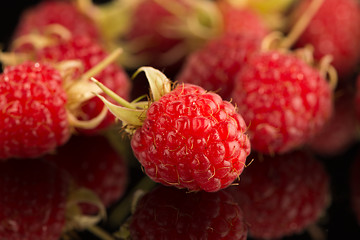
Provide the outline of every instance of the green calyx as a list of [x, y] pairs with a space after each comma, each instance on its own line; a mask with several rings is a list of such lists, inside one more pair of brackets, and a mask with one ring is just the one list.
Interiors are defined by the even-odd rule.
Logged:
[[107, 114], [107, 109], [105, 106], [103, 109], [97, 116], [89, 120], [82, 120], [78, 119], [80, 111], [81, 105], [85, 102], [93, 98], [95, 94], [101, 93], [101, 89], [98, 88], [94, 83], [89, 81], [90, 77], [95, 75], [101, 72], [109, 65], [115, 61], [121, 53], [123, 49], [116, 49], [98, 64], [89, 70], [82, 74], [79, 79], [72, 79], [72, 73], [74, 69], [83, 67], [81, 61], [74, 61], [70, 60], [63, 62], [58, 63], [57, 67], [64, 76], [64, 84], [63, 86], [66, 92], [68, 97], [67, 110], [68, 120], [71, 126], [73, 127], [85, 129], [91, 129], [95, 128], [103, 121]]
[[101, 83], [94, 78], [90, 78], [108, 97], [118, 104], [118, 105], [115, 104], [106, 99], [105, 97], [97, 93], [95, 93], [104, 103], [108, 109], [117, 119], [121, 121], [126, 131], [131, 135], [137, 128], [142, 126], [144, 121], [146, 117], [146, 112], [148, 108], [151, 103], [159, 100], [163, 96], [171, 91], [172, 82], [160, 71], [151, 67], [141, 67], [134, 73], [132, 78], [135, 78], [140, 72], [144, 72], [148, 80], [150, 88], [150, 101], [140, 101], [141, 99], [137, 99], [131, 102], [127, 101], [118, 95]]

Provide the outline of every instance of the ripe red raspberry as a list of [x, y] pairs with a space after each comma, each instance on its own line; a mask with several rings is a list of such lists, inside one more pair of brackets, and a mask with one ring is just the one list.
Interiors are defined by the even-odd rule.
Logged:
[[57, 146], [61, 145], [67, 141], [70, 135], [70, 130], [65, 106], [67, 102], [67, 96], [62, 87], [62, 78], [59, 72], [49, 65], [32, 62], [26, 62], [21, 65], [6, 67], [4, 71], [0, 76], [0, 117], [0, 159], [16, 157], [26, 158], [39, 156], [47, 152], [53, 151]]
[[235, 198], [244, 212], [244, 216], [249, 225], [249, 235], [257, 239], [280, 239], [285, 236], [303, 232], [308, 226], [315, 223], [328, 207], [330, 194], [329, 183], [329, 177], [323, 165], [319, 162], [310, 154], [304, 151], [299, 151], [286, 154], [273, 156], [273, 157], [265, 155], [263, 160], [256, 160], [249, 166], [241, 177], [239, 184], [231, 187], [227, 189]]
[[140, 239], [144, 240], [151, 239], [172, 239], [176, 240], [185, 239], [216, 239], [243, 240], [247, 239], [247, 224], [244, 219], [242, 211], [235, 202], [232, 196], [223, 191], [212, 193], [201, 192], [195, 193], [189, 193], [183, 190], [159, 186], [141, 198], [138, 203], [135, 211], [131, 218], [129, 228], [131, 239], [137, 240]]
[[235, 88], [232, 94], [233, 99], [249, 128], [249, 134], [253, 149], [257, 150], [263, 153], [282, 153], [290, 151], [305, 144], [325, 123], [332, 114], [332, 91], [329, 84], [321, 75], [319, 71], [309, 65], [299, 58], [292, 54], [286, 54], [279, 51], [270, 51], [266, 52], [261, 52], [253, 56], [248, 63], [237, 76], [235, 80]]
[[[345, 79], [353, 74], [357, 65], [360, 60], [360, 46], [359, 42], [360, 36], [360, 6], [358, 0], [325, 0], [298, 40], [296, 45], [297, 47], [309, 44], [313, 45], [314, 49], [314, 56], [316, 59], [320, 59], [324, 56], [330, 54], [334, 58], [332, 63], [338, 72], [340, 79]], [[311, 1], [301, 1], [295, 10], [295, 15], [299, 15], [302, 14]], [[336, 14], [334, 14], [334, 9], [337, 9]]]
[[[74, 180], [76, 185], [79, 187], [84, 187], [93, 191], [102, 201], [105, 207], [108, 207], [116, 201], [119, 200], [125, 191], [127, 186], [127, 176], [128, 178], [127, 168], [123, 158], [117, 154], [104, 137], [100, 136], [73, 136], [67, 144], [57, 149], [56, 154], [49, 155], [45, 156], [46, 159], [56, 164], [56, 166], [68, 172]], [[96, 212], [96, 210], [89, 208], [85, 212]]]
[[232, 33], [240, 34], [253, 35], [261, 39], [265, 37], [269, 32], [269, 30], [265, 24], [263, 19], [254, 11], [248, 7], [243, 7], [235, 6], [227, 1], [220, 1], [218, 2], [223, 18], [223, 30], [225, 34], [229, 33], [234, 34]]
[[308, 144], [312, 150], [316, 153], [320, 155], [327, 156], [334, 156], [339, 155], [343, 153], [347, 150], [356, 142], [357, 136], [357, 131], [358, 123], [356, 119], [355, 112], [354, 95], [352, 91], [344, 89], [339, 89], [335, 94], [335, 103], [334, 112], [329, 120], [325, 124], [321, 130], [310, 140]]
[[[37, 61], [48, 61], [56, 63], [66, 60], [80, 60], [83, 65], [83, 72], [79, 71], [77, 75], [72, 77], [77, 79], [80, 75], [94, 67], [109, 55], [102, 46], [87, 36], [80, 36], [78, 37], [74, 37], [69, 40], [65, 40], [53, 45], [39, 49], [35, 53]], [[131, 85], [127, 75], [121, 66], [115, 63], [110, 64], [100, 72], [94, 76], [120, 96], [125, 99], [129, 99]], [[99, 115], [105, 105], [97, 98], [95, 97], [83, 103], [81, 108], [82, 112], [78, 119], [85, 120], [89, 120]], [[96, 128], [88, 129], [77, 129], [79, 132], [87, 134], [94, 134], [104, 129], [114, 122], [114, 116], [109, 112], [107, 116]]]
[[32, 161], [15, 159], [14, 161], [0, 162], [0, 239], [22, 240], [26, 239], [49, 240], [55, 240], [59, 239], [64, 229], [66, 220], [65, 217], [66, 199], [69, 192], [69, 177], [53, 165], [37, 159]]
[[49, 25], [57, 24], [61, 25], [67, 29], [71, 32], [73, 36], [82, 36], [84, 35], [94, 39], [99, 39], [99, 33], [94, 23], [79, 11], [74, 3], [69, 1], [44, 1], [33, 7], [26, 10], [21, 16], [17, 27], [14, 31], [14, 37], [16, 38], [34, 32], [44, 32]]
[[242, 68], [248, 61], [251, 55], [259, 50], [260, 50], [261, 38], [244, 34], [226, 34], [220, 38], [209, 41], [204, 47], [189, 55], [184, 65], [177, 78], [177, 81], [199, 85], [208, 90], [217, 91], [225, 99], [230, 99], [232, 90], [234, 89], [234, 83], [235, 77]]
[[[142, 165], [147, 175], [156, 182], [181, 188], [186, 188], [192, 191], [204, 190], [212, 193], [228, 186], [240, 175], [244, 168], [246, 159], [250, 151], [250, 145], [246, 133], [246, 127], [245, 123], [232, 104], [223, 100], [219, 95], [209, 92], [198, 86], [189, 84], [181, 84], [171, 91], [170, 81], [161, 72], [149, 67], [139, 68], [137, 72], [145, 71], [151, 86], [152, 93], [150, 107], [148, 102], [141, 102], [136, 105], [129, 103], [117, 101], [126, 108], [111, 104], [102, 98], [113, 113], [129, 127], [127, 131], [134, 129], [131, 144], [134, 154]], [[105, 92], [109, 92], [106, 88], [102, 87]]]
[[246, 125], [230, 103], [222, 101], [221, 97], [213, 93], [208, 93], [203, 89], [194, 85], [185, 84], [180, 85], [171, 92], [165, 95], [158, 101], [153, 103], [148, 109], [143, 126], [135, 132], [131, 142], [132, 149], [148, 175], [157, 182], [195, 190], [217, 191], [231, 184], [242, 171], [245, 164], [245, 158], [249, 152], [249, 144], [245, 133]]

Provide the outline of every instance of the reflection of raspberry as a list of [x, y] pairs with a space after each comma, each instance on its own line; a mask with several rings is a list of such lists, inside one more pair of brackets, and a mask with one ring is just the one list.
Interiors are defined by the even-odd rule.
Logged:
[[57, 149], [57, 153], [53, 155], [47, 155], [46, 159], [53, 162], [59, 167], [67, 171], [72, 177], [78, 187], [84, 187], [93, 191], [102, 201], [106, 208], [107, 207], [119, 199], [125, 191], [127, 184], [127, 168], [123, 159], [117, 154], [104, 137], [98, 136], [73, 136], [67, 144]]
[[0, 159], [16, 157], [36, 157], [53, 150], [67, 141], [70, 135], [70, 130], [65, 105], [67, 101], [67, 97], [65, 92], [62, 87], [62, 79], [59, 72], [48, 65], [32, 62], [27, 62], [20, 65], [7, 67], [0, 76]]
[[0, 239], [17, 240], [31, 239], [44, 240], [56, 240], [60, 238], [65, 224], [65, 216], [66, 198], [68, 194], [69, 186], [69, 181], [68, 176], [53, 165], [37, 159], [31, 161], [14, 159], [10, 161], [0, 163]]
[[130, 226], [129, 226], [132, 239], [136, 240], [159, 239], [170, 239], [174, 240], [193, 239], [216, 239], [243, 240], [247, 239], [247, 226], [244, 221], [242, 211], [231, 196], [223, 191], [212, 193], [201, 192], [195, 193], [187, 193], [186, 191], [160, 186], [144, 196], [139, 202], [135, 212], [131, 218]]
[[294, 152], [292, 153], [271, 157], [265, 155], [263, 161], [255, 160], [246, 170], [242, 175], [238, 186], [234, 186], [228, 189], [236, 198], [244, 212], [246, 221], [249, 223], [249, 234], [254, 237], [264, 239], [275, 239], [303, 231], [307, 226], [315, 222], [320, 216], [328, 205], [329, 195], [329, 177], [325, 171], [324, 167], [311, 155], [306, 152]]
[[320, 129], [330, 117], [332, 112], [332, 92], [329, 83], [321, 76], [319, 72], [294, 55], [281, 53], [280, 51], [269, 51], [255, 54], [248, 63], [237, 76], [235, 82], [235, 87], [232, 96], [240, 112], [249, 126], [249, 134], [253, 148], [258, 151], [265, 153], [283, 153], [289, 151], [302, 145]]

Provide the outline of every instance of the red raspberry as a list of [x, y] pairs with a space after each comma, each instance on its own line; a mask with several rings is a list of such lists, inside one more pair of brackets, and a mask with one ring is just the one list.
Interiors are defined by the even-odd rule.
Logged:
[[69, 190], [69, 181], [68, 176], [54, 166], [43, 161], [35, 159], [32, 161], [15, 159], [15, 160], [0, 163], [0, 239], [22, 240], [26, 239], [49, 240], [55, 240], [59, 239], [63, 231], [65, 224], [65, 214], [66, 200]]
[[188, 239], [216, 239], [243, 240], [247, 239], [247, 225], [244, 221], [242, 211], [231, 196], [223, 191], [212, 193], [201, 192], [195, 193], [187, 193], [186, 191], [160, 186], [145, 195], [140, 200], [134, 213], [131, 218], [129, 227], [131, 238], [135, 240], [160, 239], [171, 239], [175, 240]]
[[[79, 72], [79, 76], [74, 76], [74, 78], [78, 77], [83, 73], [94, 67], [107, 57], [108, 55], [104, 48], [99, 44], [86, 36], [79, 36], [66, 41], [62, 41], [57, 44], [40, 49], [36, 51], [36, 59], [40, 61], [60, 62], [66, 60], [80, 60], [83, 65], [83, 72]], [[117, 94], [125, 99], [129, 99], [131, 85], [128, 77], [123, 68], [115, 63], [112, 63], [99, 73], [93, 76], [103, 83], [108, 86]], [[82, 105], [82, 113], [79, 118], [83, 120], [89, 120], [99, 115], [104, 105], [98, 98], [94, 97]], [[99, 131], [104, 129], [114, 122], [114, 118], [112, 114], [109, 113], [105, 119], [96, 128], [90, 129], [78, 129], [81, 133], [92, 134], [98, 133]]]
[[221, 97], [213, 93], [209, 93], [197, 86], [188, 84], [180, 85], [171, 92], [165, 95], [158, 101], [153, 103], [148, 109], [143, 126], [136, 131], [131, 141], [131, 145], [135, 155], [143, 166], [147, 174], [155, 181], [168, 185], [173, 185], [181, 188], [185, 187], [194, 191], [201, 189], [212, 192], [228, 186], [235, 180], [243, 170], [246, 157], [249, 153], [249, 143], [245, 133], [246, 127], [244, 121], [236, 112], [234, 107], [230, 103], [222, 101]]
[[136, 156], [144, 167], [147, 174], [156, 181], [168, 185], [174, 185], [180, 187], [186, 187], [192, 190], [203, 189], [209, 191], [216, 191], [229, 185], [243, 171], [245, 159], [249, 152], [247, 139], [244, 134], [246, 127], [241, 117], [236, 114], [234, 107], [227, 102], [223, 102], [219, 96], [213, 93], [208, 93], [203, 89], [194, 85], [185, 84], [179, 86], [156, 102], [152, 104], [148, 110], [143, 126], [135, 132], [131, 142], [132, 147]]
[[177, 78], [179, 82], [191, 83], [202, 86], [206, 89], [214, 91], [219, 91], [219, 94], [225, 99], [230, 99], [232, 90], [233, 90], [235, 77], [242, 68], [245, 65], [252, 54], [260, 49], [261, 41], [260, 37], [251, 36], [243, 34], [226, 34], [220, 38], [209, 41], [206, 46], [191, 54], [189, 56]]
[[221, 10], [223, 18], [224, 34], [230, 33], [233, 34], [233, 33], [240, 34], [253, 35], [261, 39], [265, 37], [269, 32], [269, 30], [265, 24], [263, 20], [256, 12], [251, 9], [247, 7], [237, 7], [226, 1], [218, 1], [220, 11]]
[[294, 55], [290, 54], [285, 54], [278, 51], [269, 51], [256, 54], [242, 70], [236, 78], [235, 83], [235, 88], [232, 94], [234, 101], [237, 105], [240, 113], [249, 127], [249, 134], [253, 148], [263, 153], [283, 153], [303, 145], [322, 127], [332, 114], [332, 91], [328, 82], [321, 76], [319, 71], [315, 69]]
[[[358, 0], [325, 0], [307, 27], [298, 40], [296, 46], [305, 46], [307, 43], [313, 45], [314, 49], [314, 56], [316, 59], [320, 59], [324, 56], [329, 54], [333, 56], [333, 61], [332, 63], [337, 70], [341, 80], [350, 76], [354, 72], [356, 67], [360, 60], [360, 46], [359, 42], [360, 36], [360, 6]], [[298, 5], [294, 14], [301, 15], [307, 7], [310, 1], [301, 1], [299, 7]], [[336, 14], [334, 14], [334, 9], [337, 9]]]
[[[124, 104], [119, 101], [119, 103], [127, 108], [117, 106], [105, 101], [111, 111], [121, 120], [130, 127], [126, 131], [136, 128], [131, 140], [133, 152], [150, 178], [165, 185], [169, 185], [194, 191], [203, 190], [211, 192], [217, 191], [230, 185], [241, 173], [244, 169], [246, 158], [250, 151], [250, 145], [246, 133], [246, 127], [245, 123], [232, 104], [223, 100], [219, 95], [209, 92], [198, 86], [189, 84], [181, 84], [171, 91], [170, 82], [161, 72], [149, 67], [143, 67], [136, 72], [145, 71], [151, 86], [152, 93], [150, 107], [148, 102], [139, 103], [135, 106], [145, 106], [140, 109], [129, 103]], [[103, 86], [104, 91], [108, 92]]]
[[356, 142], [358, 122], [357, 122], [355, 114], [354, 95], [351, 91], [343, 89], [343, 90], [340, 89], [336, 95], [338, 95], [335, 99], [335, 103], [334, 112], [329, 120], [325, 124], [321, 130], [312, 138], [308, 144], [312, 150], [318, 154], [325, 156], [334, 156], [339, 155], [343, 153], [347, 150]]
[[59, 72], [49, 65], [32, 62], [26, 62], [21, 65], [6, 67], [4, 71], [0, 76], [0, 117], [0, 159], [16, 157], [21, 157], [26, 158], [39, 156], [47, 152], [53, 151], [57, 146], [61, 145], [67, 141], [70, 135], [70, 130], [65, 105], [67, 101], [67, 97], [65, 92], [62, 87], [62, 78]]
[[53, 24], [57, 24], [61, 25], [66, 28], [71, 32], [73, 36], [81, 36], [85, 35], [91, 38], [95, 39], [99, 39], [99, 33], [94, 23], [79, 11], [74, 3], [65, 1], [44, 1], [35, 6], [28, 9], [23, 13], [19, 20], [19, 23], [17, 27], [14, 32], [14, 37], [16, 38], [33, 32], [44, 31], [48, 26]]
[[249, 235], [258, 239], [280, 239], [285, 236], [304, 231], [309, 225], [315, 223], [324, 212], [329, 203], [330, 192], [329, 185], [329, 177], [323, 165], [307, 152], [301, 151], [282, 155], [270, 156], [264, 156], [263, 161], [255, 160], [246, 170], [239, 181], [239, 185], [228, 188], [227, 191], [231, 192], [243, 210], [246, 221], [249, 223]]
[[[78, 187], [84, 187], [93, 191], [102, 201], [106, 208], [108, 207], [116, 201], [119, 200], [125, 191], [127, 186], [127, 168], [123, 158], [117, 154], [104, 137], [98, 136], [73, 136], [67, 144], [62, 147], [58, 148], [57, 153], [53, 155], [47, 155], [46, 159], [55, 163], [56, 165], [70, 174]], [[89, 208], [86, 212], [97, 212]]]

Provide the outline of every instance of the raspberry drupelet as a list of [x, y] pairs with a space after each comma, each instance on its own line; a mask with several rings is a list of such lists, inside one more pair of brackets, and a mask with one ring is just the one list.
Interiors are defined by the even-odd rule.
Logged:
[[198, 86], [190, 84], [180, 84], [171, 91], [171, 82], [159, 71], [149, 67], [142, 67], [136, 73], [144, 71], [150, 83], [152, 93], [151, 98], [153, 102], [138, 102], [128, 103], [118, 98], [106, 89], [101, 83], [96, 82], [107, 94], [117, 98], [118, 102], [127, 108], [113, 105], [103, 97], [99, 96], [109, 108], [111, 112], [121, 120], [127, 126], [126, 130], [132, 134], [131, 144], [134, 154], [142, 165], [147, 175], [156, 182], [180, 188], [185, 188], [191, 191], [197, 191], [202, 190], [210, 192], [215, 192], [230, 185], [244, 170], [246, 159], [250, 152], [250, 142], [245, 132], [247, 127], [241, 115], [237, 113], [235, 107], [215, 93], [209, 92]]

